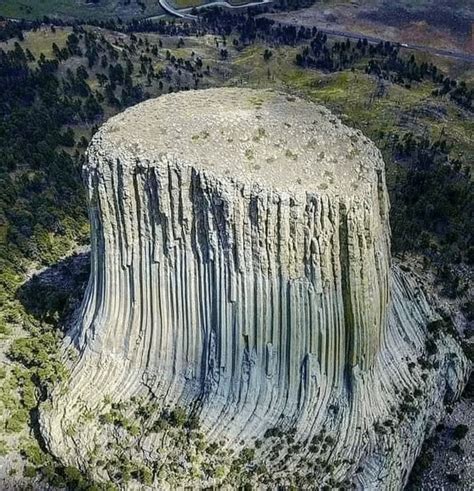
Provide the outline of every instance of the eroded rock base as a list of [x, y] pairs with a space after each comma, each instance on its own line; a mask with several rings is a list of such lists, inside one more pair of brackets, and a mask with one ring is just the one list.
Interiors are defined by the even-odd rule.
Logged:
[[51, 450], [67, 464], [76, 465], [90, 473], [97, 479], [121, 482], [129, 489], [146, 484], [154, 487], [191, 485], [199, 487], [226, 484], [291, 484], [308, 487], [317, 482], [332, 488], [353, 483], [360, 489], [401, 489], [427, 433], [433, 429], [444, 414], [444, 404], [458, 395], [467, 371], [467, 362], [457, 343], [450, 336], [437, 339], [437, 353], [426, 353], [426, 342], [430, 335], [426, 328], [428, 322], [436, 318], [418, 284], [395, 267], [393, 285], [393, 299], [386, 339], [372, 370], [354, 378], [351, 385], [331, 386], [320, 382], [319, 390], [295, 400], [299, 415], [271, 412], [261, 413], [257, 400], [248, 399], [242, 408], [225, 406], [216, 399], [157, 397], [153, 394], [157, 389], [144, 380], [146, 376], [112, 355], [84, 352], [69, 381], [69, 385], [56, 393], [42, 414], [43, 433]]

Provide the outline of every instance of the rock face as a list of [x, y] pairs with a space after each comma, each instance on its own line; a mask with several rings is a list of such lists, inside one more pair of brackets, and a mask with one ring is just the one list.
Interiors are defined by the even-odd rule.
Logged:
[[[90, 449], [106, 446], [107, 426], [84, 420], [76, 434], [70, 427], [85, 413], [100, 413], [111, 402], [138, 400], [154, 401], [161, 407], [182, 406], [198, 416], [207, 439], [235, 451], [256, 445], [252, 459], [265, 465], [282, 482], [292, 482], [295, 472], [328, 484], [350, 480], [360, 488], [401, 488], [428, 426], [441, 414], [443, 398], [457, 394], [466, 372], [466, 361], [453, 338], [440, 338], [436, 352], [423, 367], [427, 323], [436, 317], [415, 280], [390, 265], [390, 234], [383, 162], [379, 151], [360, 132], [349, 129], [325, 109], [293, 97], [268, 91], [233, 89], [216, 89], [168, 95], [140, 104], [109, 120], [93, 138], [84, 172], [89, 193], [92, 230], [92, 272], [83, 305], [69, 336], [80, 355], [72, 365], [68, 388], [56, 390], [40, 417], [47, 446], [64, 462], [89, 470], [98, 478], [108, 477], [91, 464]], [[151, 430], [134, 446], [134, 458], [150, 465], [145, 449], [170, 446]], [[220, 482], [218, 477], [198, 472], [184, 482], [200, 486]], [[154, 487], [173, 484], [166, 475], [153, 474]], [[277, 453], [274, 447], [277, 438], [284, 441]], [[317, 452], [310, 444], [316, 440], [322, 443]]]

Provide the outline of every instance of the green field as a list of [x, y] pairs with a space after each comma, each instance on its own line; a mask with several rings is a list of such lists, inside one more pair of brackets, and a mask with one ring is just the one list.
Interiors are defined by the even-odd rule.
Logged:
[[[141, 0], [139, 5], [135, 0], [131, 0], [128, 5], [124, 0], [101, 0], [97, 4], [91, 3], [87, 4], [85, 0], [0, 0], [0, 16], [32, 20], [41, 19], [45, 16], [52, 18], [71, 19], [92, 19], [103, 20], [120, 18], [124, 20], [129, 20], [133, 18], [144, 18], [164, 14], [157, 0]], [[213, 0], [170, 0], [170, 4], [179, 9], [189, 8], [203, 5]], [[231, 5], [245, 5], [250, 0], [228, 0]], [[145, 5], [144, 9], [140, 4]]]
[[137, 17], [143, 17], [162, 14], [163, 12], [157, 1], [153, 0], [143, 0], [140, 2], [146, 6], [144, 10], [134, 1], [128, 5], [122, 0], [102, 0], [96, 4], [87, 4], [85, 0], [0, 0], [0, 16], [16, 18], [37, 19], [46, 16], [53, 18], [78, 19], [107, 19], [120, 17], [125, 20]]
[[[242, 79], [249, 85], [258, 87], [269, 86], [291, 91], [325, 105], [343, 117], [348, 124], [359, 128], [375, 140], [380, 132], [409, 131], [420, 135], [428, 133], [432, 138], [437, 138], [442, 132], [454, 146], [454, 153], [458, 153], [464, 162], [471, 165], [474, 161], [474, 121], [452, 102], [443, 98], [435, 98], [430, 94], [435, 87], [430, 81], [416, 84], [409, 88], [387, 82], [381, 95], [375, 79], [359, 70], [331, 73], [299, 68], [294, 63], [297, 48], [287, 47], [272, 49], [273, 57], [267, 62], [263, 62], [264, 45], [252, 45], [240, 52], [233, 60], [234, 77], [229, 81], [229, 85], [236, 84]], [[463, 78], [470, 72], [461, 72]]]
[[201, 0], [172, 0], [170, 3], [174, 6], [179, 9], [181, 9], [199, 6], [204, 4], [205, 2]]
[[52, 46], [54, 42], [60, 49], [65, 48], [68, 35], [72, 32], [72, 28], [67, 28], [57, 27], [54, 32], [47, 28], [45, 29], [40, 29], [36, 31], [30, 31], [25, 34], [25, 39], [23, 43], [23, 47], [29, 49], [35, 57], [39, 57], [42, 52], [47, 58], [53, 58], [53, 51]]

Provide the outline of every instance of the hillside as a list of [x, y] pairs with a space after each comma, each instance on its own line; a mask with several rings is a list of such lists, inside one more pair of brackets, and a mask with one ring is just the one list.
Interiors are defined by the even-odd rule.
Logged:
[[[159, 0], [44, 0], [40, 2], [33, 0], [24, 0], [20, 2], [13, 0], [0, 0], [0, 17], [18, 19], [41, 20], [45, 17], [59, 21], [88, 20], [98, 20], [105, 21], [119, 18], [126, 21], [151, 17], [164, 16], [166, 13], [160, 5]], [[184, 9], [201, 6], [212, 2], [212, 0], [172, 0], [168, 2], [173, 8]], [[244, 0], [229, 0], [229, 6], [241, 6], [251, 2]]]
[[282, 22], [309, 27], [315, 26], [322, 29], [365, 35], [399, 43], [474, 55], [473, 33], [474, 9], [472, 2], [464, 0], [453, 0], [446, 2], [440, 2], [436, 0], [407, 0], [395, 3], [382, 0], [372, 0], [367, 2], [331, 0], [314, 2], [310, 7], [279, 13], [269, 14], [270, 18]]
[[35, 0], [24, 0], [20, 2], [13, 0], [2, 0], [0, 3], [0, 16], [19, 19], [40, 20], [45, 16], [62, 20], [87, 19], [98, 19], [103, 20], [121, 18], [128, 20], [133, 18], [164, 14], [157, 1], [152, 0], [46, 0], [39, 2]]

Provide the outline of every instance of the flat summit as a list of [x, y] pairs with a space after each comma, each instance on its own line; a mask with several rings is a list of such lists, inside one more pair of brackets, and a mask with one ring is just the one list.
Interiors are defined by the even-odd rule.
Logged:
[[135, 156], [144, 165], [156, 166], [161, 157], [176, 158], [198, 169], [211, 171], [217, 175], [245, 182], [259, 183], [283, 191], [317, 191], [321, 193], [355, 193], [361, 186], [375, 179], [375, 170], [381, 168], [380, 154], [371, 142], [359, 131], [348, 128], [325, 108], [293, 96], [266, 90], [224, 88], [168, 94], [133, 107], [110, 119], [93, 139], [92, 148], [101, 147], [100, 151], [118, 156]]

